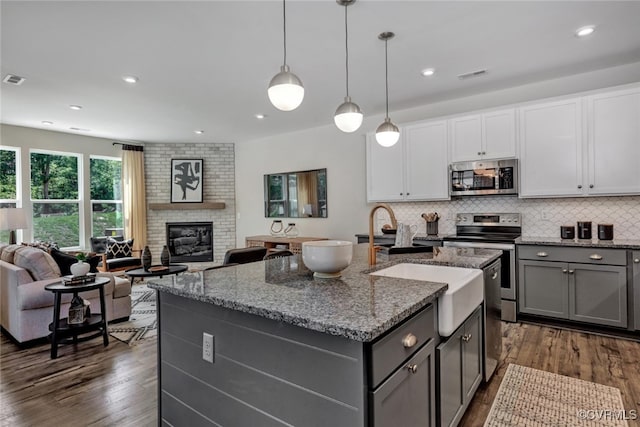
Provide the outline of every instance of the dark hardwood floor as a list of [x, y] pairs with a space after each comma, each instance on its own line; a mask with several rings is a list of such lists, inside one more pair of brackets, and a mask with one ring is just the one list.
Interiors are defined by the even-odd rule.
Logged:
[[[156, 339], [147, 339], [132, 348], [112, 338], [108, 347], [104, 348], [100, 338], [79, 344], [75, 348], [71, 345], [61, 346], [58, 359], [49, 359], [50, 345], [44, 344], [22, 350], [2, 335], [0, 339], [0, 425], [15, 426], [153, 426], [157, 425], [156, 352]], [[491, 382], [481, 385], [460, 426], [482, 426], [508, 364], [513, 363], [616, 387], [622, 391], [625, 409], [640, 411], [640, 343], [631, 341], [529, 324], [504, 324], [503, 360]], [[640, 425], [632, 421], [629, 425]]]

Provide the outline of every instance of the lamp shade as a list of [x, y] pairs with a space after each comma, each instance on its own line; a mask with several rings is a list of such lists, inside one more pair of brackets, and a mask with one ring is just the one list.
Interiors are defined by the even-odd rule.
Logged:
[[352, 102], [350, 97], [346, 96], [344, 101], [337, 109], [334, 116], [334, 121], [336, 125], [341, 131], [349, 133], [356, 131], [361, 126], [363, 119], [363, 114], [358, 105]]
[[26, 214], [26, 210], [23, 208], [2, 208], [0, 211], [0, 230], [11, 230], [24, 229], [28, 227]]
[[390, 147], [398, 142], [400, 133], [398, 127], [391, 122], [390, 118], [387, 117], [381, 125], [377, 128], [375, 136], [378, 144], [384, 147]]
[[273, 77], [268, 88], [268, 96], [272, 104], [278, 109], [282, 111], [291, 111], [295, 109], [302, 103], [304, 96], [304, 88], [300, 79], [294, 74], [290, 72], [288, 65], [283, 65], [280, 72]]

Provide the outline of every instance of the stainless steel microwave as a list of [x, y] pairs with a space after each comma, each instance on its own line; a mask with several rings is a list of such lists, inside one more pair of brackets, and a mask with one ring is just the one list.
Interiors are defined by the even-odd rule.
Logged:
[[494, 160], [454, 163], [450, 165], [450, 172], [451, 196], [503, 195], [518, 194], [518, 164], [517, 159], [507, 159], [503, 160]]

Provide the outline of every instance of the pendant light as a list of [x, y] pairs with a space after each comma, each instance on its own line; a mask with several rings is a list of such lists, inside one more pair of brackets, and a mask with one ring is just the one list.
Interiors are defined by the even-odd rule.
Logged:
[[385, 42], [385, 81], [386, 103], [386, 114], [384, 122], [377, 128], [375, 137], [378, 144], [384, 147], [392, 147], [399, 139], [399, 130], [397, 126], [391, 122], [388, 112], [388, 54], [387, 41], [396, 35], [392, 32], [383, 32], [377, 37]]
[[295, 74], [291, 73], [289, 67], [286, 62], [286, 5], [285, 0], [283, 0], [283, 24], [284, 46], [284, 60], [279, 73], [274, 76], [270, 82], [268, 89], [268, 96], [272, 104], [278, 109], [284, 111], [291, 111], [297, 108], [301, 103], [304, 97], [304, 88], [302, 82]]
[[334, 115], [334, 121], [339, 130], [348, 133], [354, 132], [361, 126], [363, 119], [363, 114], [358, 105], [352, 102], [349, 93], [349, 80], [348, 57], [348, 27], [347, 12], [348, 6], [352, 5], [357, 0], [335, 0], [339, 5], [344, 6], [345, 12], [345, 50], [346, 58], [345, 62], [346, 78], [346, 95], [342, 104], [337, 109]]

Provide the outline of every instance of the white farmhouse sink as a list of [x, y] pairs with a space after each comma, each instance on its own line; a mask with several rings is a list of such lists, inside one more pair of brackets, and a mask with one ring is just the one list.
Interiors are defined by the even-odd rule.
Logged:
[[474, 269], [433, 265], [402, 263], [371, 273], [372, 275], [444, 283], [448, 283], [448, 290], [438, 298], [438, 326], [440, 336], [446, 337], [451, 335], [464, 321], [483, 300], [483, 275], [482, 270]]

